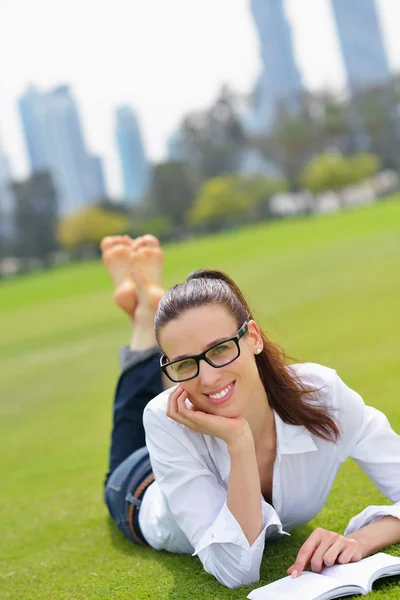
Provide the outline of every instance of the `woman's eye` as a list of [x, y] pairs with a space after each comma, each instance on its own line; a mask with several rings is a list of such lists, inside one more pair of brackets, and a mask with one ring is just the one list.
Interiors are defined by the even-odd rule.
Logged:
[[222, 353], [228, 349], [228, 346], [223, 344], [221, 344], [213, 349], [213, 355]]
[[194, 363], [194, 361], [184, 361], [180, 363], [176, 366], [176, 371], [180, 371], [184, 369], [187, 369], [193, 367]]

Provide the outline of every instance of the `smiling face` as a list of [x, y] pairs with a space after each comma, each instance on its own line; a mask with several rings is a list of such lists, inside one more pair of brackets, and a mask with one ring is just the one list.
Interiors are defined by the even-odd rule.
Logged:
[[[200, 364], [200, 371], [197, 377], [181, 383], [193, 405], [198, 409], [208, 413], [232, 417], [237, 416], [245, 416], [253, 399], [259, 398], [264, 402], [266, 394], [258, 373], [255, 358], [258, 349], [262, 347], [260, 331], [254, 320], [248, 322], [248, 332], [239, 340], [240, 356], [229, 364], [217, 369], [201, 359]], [[160, 329], [159, 336], [160, 344], [169, 361], [184, 357], [200, 354], [221, 341], [234, 337], [243, 323], [238, 324], [229, 311], [221, 305], [213, 304], [189, 309], [177, 318], [170, 321]]]

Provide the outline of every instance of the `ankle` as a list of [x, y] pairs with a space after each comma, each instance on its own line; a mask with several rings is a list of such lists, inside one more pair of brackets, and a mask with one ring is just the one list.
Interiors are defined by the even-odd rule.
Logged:
[[131, 350], [144, 350], [156, 346], [157, 344], [154, 331], [154, 313], [142, 314], [138, 315], [137, 310], [133, 318], [132, 317], [133, 331], [130, 346]]

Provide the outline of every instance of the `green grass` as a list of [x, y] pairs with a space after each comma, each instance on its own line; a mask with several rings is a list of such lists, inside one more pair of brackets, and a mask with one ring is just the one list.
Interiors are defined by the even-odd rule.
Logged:
[[[100, 263], [88, 263], [0, 283], [0, 598], [13, 600], [104, 599], [158, 599], [169, 600], [245, 598], [250, 589], [227, 590], [204, 572], [198, 559], [140, 548], [125, 540], [110, 520], [102, 503], [102, 480], [106, 467], [113, 392], [118, 372], [117, 349], [129, 339], [129, 325], [113, 306], [111, 284]], [[399, 306], [399, 239], [400, 205], [398, 197], [341, 214], [262, 225], [167, 248], [165, 285], [182, 280], [189, 271], [202, 266], [224, 268], [242, 286], [266, 331], [294, 356], [336, 368], [344, 380], [362, 394], [366, 402], [385, 411], [396, 431], [400, 432], [400, 414], [398, 410]], [[350, 518], [368, 504], [388, 502], [352, 462], [347, 462], [340, 472], [324, 509], [313, 522], [296, 530], [289, 539], [267, 544], [262, 567], [262, 584], [283, 576], [302, 542], [316, 525], [342, 532]], [[389, 584], [378, 583], [371, 598], [399, 599], [400, 578]], [[388, 550], [400, 556], [400, 544]]]

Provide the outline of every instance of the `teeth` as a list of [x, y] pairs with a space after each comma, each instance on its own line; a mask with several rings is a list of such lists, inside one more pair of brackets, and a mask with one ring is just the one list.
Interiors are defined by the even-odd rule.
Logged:
[[209, 396], [210, 398], [217, 399], [223, 398], [228, 392], [231, 389], [232, 385], [231, 383], [229, 386], [220, 392], [212, 395], [210, 393]]

